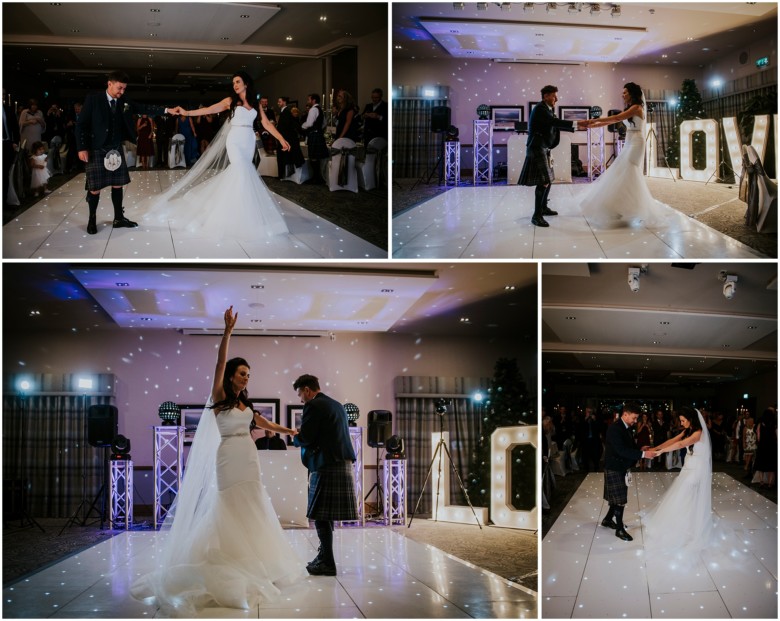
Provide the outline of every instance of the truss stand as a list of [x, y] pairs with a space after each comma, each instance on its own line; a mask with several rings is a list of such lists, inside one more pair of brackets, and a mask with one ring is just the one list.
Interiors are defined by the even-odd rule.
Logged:
[[356, 524], [362, 527], [365, 527], [365, 514], [363, 498], [363, 457], [362, 453], [363, 441], [363, 427], [349, 427], [350, 437], [356, 457], [356, 460], [353, 465], [353, 470], [355, 493], [358, 517], [358, 521], [339, 521], [339, 525], [350, 524]]
[[604, 136], [605, 126], [595, 128], [587, 128], [588, 178], [591, 182], [605, 172], [607, 162], [605, 158], [605, 141]]
[[[725, 130], [723, 128], [723, 115], [721, 102], [720, 87], [717, 87], [718, 114], [718, 118], [716, 119], [718, 127], [719, 157], [719, 162], [715, 169], [706, 182], [705, 187], [715, 175], [716, 182], [727, 183], [720, 175], [721, 167], [725, 166], [726, 170], [730, 170], [735, 179], [735, 184], [739, 186], [740, 180], [732, 166], [725, 160], [724, 155]], [[720, 136], [721, 131], [723, 131], [724, 137]]]
[[452, 140], [444, 142], [445, 154], [445, 186], [451, 185], [458, 186], [460, 181], [460, 142], [456, 140]]
[[384, 521], [385, 525], [403, 525], [406, 521], [407, 509], [406, 486], [406, 459], [385, 459], [383, 475], [384, 485]]
[[110, 460], [110, 517], [109, 521], [111, 529], [123, 529], [128, 530], [133, 526], [133, 460]]
[[376, 448], [376, 480], [365, 496], [364, 502], [368, 500], [372, 493], [376, 490], [376, 513], [372, 517], [378, 517], [384, 512], [383, 508], [385, 493], [381, 482], [380, 484], [379, 449], [378, 445]]
[[410, 528], [413, 520], [418, 510], [424, 494], [426, 485], [431, 475], [433, 466], [438, 456], [437, 474], [437, 487], [435, 495], [435, 500], [434, 521], [438, 521], [438, 508], [440, 489], [442, 478], [441, 471], [443, 454], [445, 451], [449, 459], [450, 468], [455, 475], [461, 490], [469, 507], [474, 515], [477, 524], [482, 531], [482, 528], [459, 473], [455, 466], [450, 452], [443, 435], [443, 413], [440, 413], [440, 426], [439, 441], [435, 449], [419, 496], [414, 510], [411, 515], [408, 526]]
[[[443, 176], [442, 166], [444, 157], [444, 140], [442, 143], [436, 163], [432, 167], [427, 169], [416, 181], [411, 188], [412, 192], [424, 179], [426, 184], [429, 184], [438, 170], [439, 174], [439, 183], [441, 183]], [[439, 132], [434, 132], [434, 134], [441, 133]], [[430, 154], [430, 146], [429, 148], [429, 156]]]
[[493, 151], [492, 147], [493, 137], [493, 120], [478, 119], [480, 120], [474, 120], [474, 135], [473, 156], [474, 160], [473, 169], [473, 182], [475, 186], [480, 185], [492, 185], [493, 177]]
[[161, 527], [170, 508], [181, 486], [183, 467], [183, 442], [185, 426], [164, 426], [153, 426], [154, 454], [155, 459], [154, 476], [154, 528], [157, 529]]

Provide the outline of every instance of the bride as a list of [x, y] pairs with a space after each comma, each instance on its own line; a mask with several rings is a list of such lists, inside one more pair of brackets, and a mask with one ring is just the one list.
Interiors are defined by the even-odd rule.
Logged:
[[687, 448], [684, 466], [658, 504], [643, 516], [645, 550], [655, 552], [671, 552], [676, 553], [699, 552], [713, 542], [713, 519], [711, 501], [712, 469], [711, 448], [708, 429], [700, 411], [683, 406], [680, 415], [680, 422], [683, 428], [682, 432], [652, 450], [659, 454]]
[[624, 87], [622, 95], [625, 106], [623, 112], [612, 116], [580, 122], [584, 126], [592, 128], [623, 122], [627, 128], [625, 145], [613, 164], [585, 193], [580, 202], [581, 209], [588, 221], [602, 228], [613, 228], [629, 226], [651, 226], [659, 223], [668, 207], [652, 197], [643, 176], [643, 168], [645, 149], [645, 106], [644, 95], [639, 85], [629, 81]]
[[230, 111], [229, 119], [225, 122], [209, 147], [187, 174], [164, 193], [141, 205], [142, 221], [147, 225], [167, 224], [171, 220], [176, 228], [218, 239], [229, 238], [255, 242], [262, 235], [270, 236], [289, 233], [278, 203], [262, 181], [252, 162], [256, 147], [256, 140], [253, 125], [259, 110], [262, 126], [280, 142], [282, 150], [289, 150], [290, 146], [266, 117], [263, 109], [256, 106], [256, 95], [251, 77], [244, 72], [236, 72], [232, 78], [233, 95], [209, 107], [187, 111], [177, 107], [177, 112], [189, 116], [200, 116]]
[[269, 497], [261, 481], [257, 451], [249, 432], [250, 423], [253, 419], [257, 426], [293, 436], [298, 431], [277, 425], [254, 413], [246, 391], [249, 378], [249, 365], [241, 358], [227, 359], [229, 339], [237, 318], [231, 307], [225, 311], [225, 331], [220, 344], [211, 397], [202, 414], [193, 442], [180, 491], [166, 521], [173, 515], [173, 521], [156, 570], [140, 577], [131, 587], [133, 597], [158, 605], [164, 615], [193, 617], [198, 610], [209, 607], [249, 609], [280, 594], [279, 588], [294, 583], [306, 575], [303, 562], [294, 551], [285, 536]]

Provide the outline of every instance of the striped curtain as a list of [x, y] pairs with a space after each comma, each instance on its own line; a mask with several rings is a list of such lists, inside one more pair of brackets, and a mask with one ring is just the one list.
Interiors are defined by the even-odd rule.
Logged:
[[[435, 403], [438, 397], [400, 397], [396, 399], [397, 434], [404, 439], [407, 461], [407, 497], [408, 515], [412, 513], [419, 498], [432, 458], [431, 434], [440, 431], [440, 424], [450, 437], [449, 449], [456, 468], [468, 490], [468, 471], [472, 454], [479, 439], [480, 421], [478, 408], [474, 406], [470, 397], [451, 398], [446, 414], [440, 416], [436, 411]], [[436, 492], [429, 479], [417, 513], [429, 515], [433, 512], [433, 497]], [[457, 505], [467, 505], [455, 475], [450, 472], [450, 503]], [[433, 469], [437, 469], [438, 463], [433, 463]]]
[[86, 411], [92, 404], [110, 404], [111, 396], [63, 395], [16, 395], [5, 393], [3, 399], [3, 480], [20, 482], [27, 490], [27, 511], [34, 517], [70, 518], [84, 498], [90, 505], [100, 489], [104, 464], [103, 450], [88, 445], [86, 435]]
[[434, 107], [445, 106], [450, 102], [446, 99], [393, 98], [392, 103], [393, 117], [393, 175], [397, 178], [416, 178], [431, 170], [442, 153], [444, 135], [431, 133], [431, 112]]

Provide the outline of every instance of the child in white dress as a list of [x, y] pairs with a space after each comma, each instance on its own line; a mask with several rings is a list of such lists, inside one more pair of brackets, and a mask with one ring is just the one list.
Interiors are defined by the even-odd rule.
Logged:
[[35, 142], [32, 146], [31, 155], [29, 160], [32, 173], [31, 178], [31, 191], [34, 196], [42, 196], [51, 192], [47, 186], [47, 181], [51, 175], [47, 166], [47, 157], [46, 150], [42, 142]]

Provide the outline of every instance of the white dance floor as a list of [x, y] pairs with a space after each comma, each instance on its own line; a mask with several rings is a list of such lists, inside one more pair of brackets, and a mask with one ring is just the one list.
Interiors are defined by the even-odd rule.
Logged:
[[[278, 197], [290, 232], [287, 236], [266, 237], [258, 230], [257, 242], [240, 242], [233, 240], [217, 240], [173, 230], [168, 226], [160, 225], [114, 230], [112, 226], [113, 212], [109, 191], [103, 191], [97, 213], [98, 233], [94, 235], [87, 234], [88, 209], [83, 174], [75, 177], [3, 227], [3, 258], [107, 259], [235, 259], [258, 258], [278, 259], [299, 258], [387, 258], [387, 252], [282, 197]], [[125, 215], [132, 220], [138, 220], [134, 215], [134, 205], [148, 197], [159, 193], [184, 174], [183, 170], [131, 171], [131, 182], [125, 189]]]
[[[537, 596], [535, 592], [454, 558], [431, 546], [419, 544], [386, 528], [336, 529], [333, 545], [340, 575], [336, 577], [309, 577], [302, 582], [284, 590], [278, 600], [261, 604], [258, 608], [247, 611], [232, 609], [205, 609], [201, 616], [213, 618], [537, 618]], [[43, 570], [3, 590], [3, 617], [106, 618], [154, 618], [158, 612], [155, 607], [133, 599], [128, 589], [135, 577], [154, 568], [165, 533], [136, 531], [123, 533]], [[314, 529], [284, 531], [298, 554], [307, 561], [316, 555], [318, 541]]]
[[584, 259], [717, 258], [759, 258], [764, 257], [745, 245], [669, 207], [664, 224], [651, 228], [625, 228], [605, 230], [592, 227], [576, 205], [576, 197], [588, 188], [587, 184], [554, 185], [550, 195], [550, 207], [560, 212], [558, 216], [546, 217], [551, 227], [541, 228], [530, 224], [534, 201], [533, 188], [514, 185], [454, 188], [393, 218], [393, 258], [518, 258], [523, 259], [580, 258]]
[[[643, 551], [639, 511], [654, 505], [676, 473], [635, 473], [624, 517], [627, 530], [635, 539], [630, 543], [616, 538], [613, 530], [600, 526], [608, 507], [603, 500], [603, 473], [590, 473], [542, 542], [542, 618], [777, 618], [778, 609], [777, 572], [777, 505], [724, 473], [713, 474], [713, 509], [727, 528], [736, 534], [731, 550], [707, 550], [697, 559], [690, 559], [691, 566], [677, 567], [659, 558], [648, 558]], [[680, 521], [688, 517], [681, 513]]]

